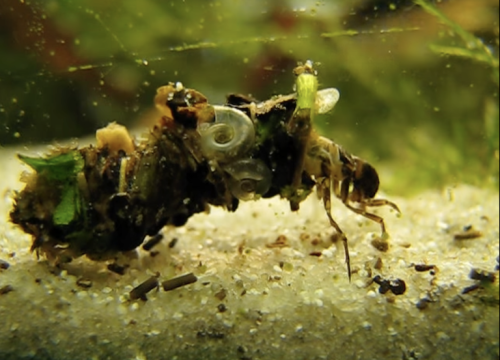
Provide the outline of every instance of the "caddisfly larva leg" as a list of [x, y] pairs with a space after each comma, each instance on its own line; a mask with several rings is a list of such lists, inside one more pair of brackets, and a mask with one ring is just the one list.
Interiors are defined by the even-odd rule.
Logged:
[[330, 223], [332, 227], [334, 227], [337, 232], [341, 238], [344, 246], [345, 255], [345, 259], [347, 267], [349, 282], [351, 281], [351, 271], [349, 251], [347, 238], [336, 222], [333, 218], [331, 214], [331, 191], [329, 181], [329, 179], [325, 179], [320, 186], [322, 191], [323, 204]]
[[386, 236], [386, 229], [385, 224], [383, 218], [379, 216], [372, 213], [370, 213], [366, 211], [362, 208], [357, 208], [350, 205], [349, 203], [345, 202], [344, 205], [349, 209], [354, 212], [367, 218], [380, 224], [382, 231], [382, 236]]
[[364, 203], [365, 205], [371, 207], [375, 207], [388, 205], [389, 206], [399, 213], [401, 213], [400, 209], [399, 208], [396, 204], [385, 199], [368, 199], [364, 201]]
[[387, 234], [384, 219], [381, 217], [372, 213], [367, 212], [364, 207], [375, 207], [387, 205], [391, 207], [399, 213], [401, 213], [397, 205], [387, 200], [383, 199], [366, 199], [368, 200], [363, 200], [361, 204], [362, 206], [361, 208], [357, 208], [352, 206], [345, 200], [344, 205], [352, 211], [367, 218], [380, 224], [382, 231], [382, 236], [387, 236]]

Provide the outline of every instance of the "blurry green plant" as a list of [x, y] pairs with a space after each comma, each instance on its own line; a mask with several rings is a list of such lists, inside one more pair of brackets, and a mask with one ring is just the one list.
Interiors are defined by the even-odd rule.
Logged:
[[497, 85], [499, 84], [499, 65], [498, 52], [496, 57], [491, 50], [486, 46], [482, 40], [467, 31], [450, 19], [436, 7], [430, 3], [424, 0], [414, 0], [416, 4], [420, 5], [425, 11], [434, 16], [443, 24], [447, 26], [454, 34], [461, 38], [463, 42], [460, 46], [432, 44], [431, 43], [430, 48], [437, 53], [440, 53], [445, 55], [456, 56], [467, 58], [483, 63], [491, 67], [493, 78]]
[[[155, 0], [142, 0], [139, 7], [133, 0], [106, 2], [94, 0], [45, 2], [38, 0], [27, 3], [11, 0], [13, 11], [0, 10], [0, 24], [12, 24], [0, 36], [1, 63], [0, 81], [0, 144], [27, 144], [89, 134], [113, 120], [126, 125], [137, 124], [142, 112], [151, 109], [156, 88], [170, 81], [179, 81], [206, 94], [212, 103], [222, 103], [229, 92], [250, 94], [261, 101], [273, 95], [292, 93], [291, 71], [299, 61], [310, 59], [318, 64], [319, 89], [334, 87], [340, 89], [341, 99], [332, 114], [316, 116], [315, 123], [325, 136], [332, 138], [351, 152], [371, 162], [377, 169], [386, 168], [393, 176], [382, 177], [382, 189], [407, 195], [413, 191], [459, 182], [496, 184], [498, 180], [498, 55], [473, 34], [451, 21], [433, 5], [421, 0], [414, 1], [432, 16], [421, 16], [419, 6], [392, 4], [386, 10], [370, 6], [366, 13], [357, 10], [370, 1], [304, 2], [304, 11], [300, 1], [246, 2], [230, 0], [211, 2], [197, 0], [167, 3]], [[485, 27], [498, 23], [498, 14], [485, 7], [487, 2], [470, 0], [471, 8], [480, 8], [482, 29], [496, 37], [499, 32]], [[434, 31], [434, 18], [446, 25], [446, 31]], [[442, 2], [443, 10], [453, 2]]]
[[[489, 184], [497, 187], [499, 180], [499, 123], [498, 90], [483, 100], [484, 118], [482, 122], [477, 119], [477, 127], [483, 126], [483, 142], [478, 144], [470, 142], [469, 129], [459, 122], [454, 122], [453, 133], [453, 145], [443, 143], [440, 147], [439, 155], [447, 160], [435, 167], [439, 177], [446, 179], [451, 175], [458, 180], [481, 185]], [[429, 44], [430, 49], [439, 54], [450, 57], [462, 57], [488, 66], [497, 89], [499, 84], [499, 65], [498, 50], [495, 55], [490, 48], [479, 38], [468, 32], [455, 22], [450, 19], [432, 4], [424, 0], [413, 0], [427, 12], [433, 16], [450, 29], [451, 34], [444, 37], [444, 41], [454, 41], [455, 34], [463, 41], [459, 44], [444, 45], [440, 44]], [[428, 154], [424, 154], [419, 151], [418, 158], [425, 159]], [[480, 161], [471, 161], [470, 156], [478, 156]], [[469, 150], [476, 149], [475, 153]]]

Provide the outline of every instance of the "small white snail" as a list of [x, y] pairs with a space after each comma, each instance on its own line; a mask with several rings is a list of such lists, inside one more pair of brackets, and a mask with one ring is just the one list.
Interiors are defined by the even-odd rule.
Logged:
[[242, 159], [225, 166], [223, 169], [230, 175], [229, 184], [229, 188], [232, 194], [237, 198], [244, 201], [257, 199], [257, 197], [266, 194], [271, 185], [272, 179], [272, 174], [270, 169], [261, 160], [255, 159]]
[[228, 162], [234, 159], [240, 158], [246, 154], [253, 146], [255, 139], [255, 131], [253, 122], [246, 114], [239, 110], [226, 106], [214, 105], [215, 117], [215, 122], [202, 124], [198, 129], [202, 139], [202, 148], [204, 155], [220, 162]]

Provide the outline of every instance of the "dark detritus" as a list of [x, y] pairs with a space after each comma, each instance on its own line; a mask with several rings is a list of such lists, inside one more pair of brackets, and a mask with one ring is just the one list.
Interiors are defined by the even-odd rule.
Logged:
[[129, 295], [131, 300], [142, 299], [140, 300], [146, 301], [147, 299], [146, 294], [152, 290], [156, 288], [158, 288], [159, 284], [158, 280], [158, 276], [152, 276], [146, 280], [136, 287], [130, 291]]
[[165, 292], [166, 291], [170, 291], [180, 287], [188, 285], [193, 283], [197, 281], [197, 277], [192, 273], [187, 273], [189, 274], [182, 275], [178, 277], [164, 281], [161, 284]]
[[156, 234], [145, 242], [142, 246], [143, 250], [150, 251], [151, 249], [162, 241], [164, 237], [163, 234]]
[[401, 295], [405, 293], [406, 291], [406, 283], [402, 280], [401, 279], [389, 280], [384, 279], [379, 275], [378, 275], [373, 278], [373, 282], [374, 282], [379, 285], [379, 293], [384, 294], [390, 291], [395, 295]]

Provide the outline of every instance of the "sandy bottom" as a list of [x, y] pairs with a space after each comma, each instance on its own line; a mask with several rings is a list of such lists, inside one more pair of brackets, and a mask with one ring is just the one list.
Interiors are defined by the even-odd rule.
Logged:
[[[385, 218], [390, 235], [388, 251], [380, 251], [371, 244], [380, 232], [378, 225], [352, 213], [339, 202], [334, 202], [334, 216], [349, 238], [353, 275], [351, 284], [347, 278], [342, 245], [331, 241], [332, 231], [319, 201], [311, 196], [298, 213], [290, 213], [288, 203], [276, 199], [245, 203], [233, 214], [215, 208], [210, 214], [193, 216], [185, 227], [164, 229], [164, 241], [153, 248], [156, 256], [139, 248], [135, 256], [125, 257], [119, 261], [129, 266], [124, 275], [109, 272], [105, 264], [79, 259], [59, 270], [29, 252], [31, 238], [8, 222], [12, 190], [21, 188], [18, 178], [23, 169], [10, 150], [1, 150], [0, 165], [0, 259], [10, 264], [0, 275], [0, 359], [208, 359], [271, 360], [356, 359], [383, 360], [462, 359], [499, 359], [499, 341], [498, 278], [494, 283], [469, 279], [471, 268], [495, 273], [499, 248], [499, 197], [497, 192], [460, 185], [441, 192], [430, 191], [409, 199], [390, 197], [402, 208], [402, 217], [388, 209], [378, 209], [377, 213]], [[147, 301], [128, 299], [131, 289], [157, 272], [161, 281], [190, 272], [199, 277], [197, 282], [172, 291], [154, 290], [147, 294]], [[379, 293], [380, 285], [371, 280], [377, 275], [386, 280], [403, 280], [407, 287], [403, 294]], [[482, 234], [479, 238], [455, 241], [454, 236], [468, 226]], [[436, 266], [431, 269], [416, 270], [415, 264]], [[479, 284], [476, 290], [462, 295], [463, 289]], [[173, 238], [179, 239], [173, 248], [168, 245]]]

